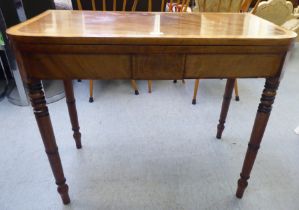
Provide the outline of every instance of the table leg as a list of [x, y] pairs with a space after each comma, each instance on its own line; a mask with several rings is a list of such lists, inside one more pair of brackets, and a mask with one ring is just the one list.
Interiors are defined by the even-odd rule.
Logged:
[[233, 88], [234, 90], [235, 79], [227, 79], [225, 90], [223, 98], [222, 106], [221, 111], [218, 127], [217, 125], [217, 133], [216, 137], [217, 139], [221, 139], [222, 133], [225, 127], [224, 125], [225, 123], [228, 111], [232, 96]]
[[81, 134], [79, 130], [80, 129], [78, 119], [76, 107], [74, 94], [73, 89], [73, 85], [71, 80], [64, 80], [64, 86], [66, 97], [66, 101], [68, 108], [70, 120], [72, 125], [73, 135], [76, 145], [77, 149], [78, 149], [82, 148], [81, 141]]
[[192, 104], [195, 105], [196, 103], [197, 94], [199, 86], [199, 79], [196, 79], [195, 82], [194, 89], [194, 93], [192, 101]]
[[42, 89], [42, 85], [40, 80], [36, 80], [28, 83], [29, 91], [29, 95], [31, 103], [40, 132], [44, 145], [46, 153], [48, 157], [54, 177], [58, 186], [57, 190], [61, 196], [63, 203], [66, 204], [70, 203], [70, 200], [68, 192], [68, 186], [65, 179], [61, 162], [52, 126], [48, 110], [45, 99], [44, 91]]
[[238, 87], [238, 83], [236, 78], [234, 86], [235, 94], [235, 99], [236, 101], [240, 101]]
[[241, 178], [238, 181], [238, 186], [236, 194], [236, 197], [242, 198], [244, 191], [248, 184], [247, 180], [250, 178], [250, 173], [252, 169], [262, 138], [267, 124], [275, 97], [277, 89], [279, 85], [279, 78], [267, 78], [266, 81], [263, 92], [261, 97], [260, 102], [253, 127], [246, 155], [244, 161], [242, 171], [240, 175]]
[[152, 80], [148, 80], [148, 92], [151, 93], [152, 91]]

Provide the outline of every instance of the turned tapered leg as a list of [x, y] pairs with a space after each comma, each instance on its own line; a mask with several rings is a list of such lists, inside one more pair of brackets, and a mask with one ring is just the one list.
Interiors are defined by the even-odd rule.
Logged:
[[135, 80], [131, 80], [131, 84], [133, 89], [134, 89], [135, 93], [135, 95], [139, 95], [139, 93], [137, 85]]
[[216, 137], [217, 139], [221, 139], [222, 133], [225, 127], [224, 125], [226, 120], [227, 115], [229, 108], [230, 103], [232, 96], [233, 89], [234, 87], [235, 79], [227, 79], [227, 81], [225, 89], [225, 93], [224, 93], [222, 105], [220, 117], [218, 126], [217, 127], [217, 133]]
[[80, 129], [78, 119], [76, 107], [74, 94], [73, 89], [73, 85], [71, 80], [64, 80], [64, 87], [66, 96], [66, 100], [68, 108], [71, 124], [72, 124], [73, 136], [76, 143], [76, 147], [79, 149], [82, 148], [81, 141], [81, 134], [79, 130]]
[[148, 92], [151, 93], [152, 91], [152, 80], [148, 80]]
[[194, 93], [192, 101], [192, 104], [195, 105], [196, 103], [197, 94], [199, 86], [199, 79], [196, 79], [195, 82], [194, 89]]
[[48, 157], [54, 177], [58, 186], [57, 190], [61, 196], [63, 203], [66, 204], [70, 203], [70, 200], [68, 192], [68, 186], [65, 179], [61, 162], [52, 126], [48, 110], [45, 99], [44, 93], [42, 89], [41, 80], [36, 80], [29, 83], [28, 84], [29, 91], [29, 95], [34, 112], [35, 116], [40, 132], [44, 145], [46, 153]]
[[235, 81], [234, 87], [235, 95], [235, 100], [238, 101], [240, 100], [239, 95], [238, 87], [238, 83], [236, 79]]
[[90, 103], [94, 102], [93, 95], [93, 80], [91, 80], [89, 81], [90, 85], [90, 94], [89, 101]]
[[236, 193], [237, 198], [242, 198], [244, 191], [248, 184], [248, 180], [250, 177], [250, 173], [252, 169], [258, 150], [260, 146], [267, 123], [269, 118], [276, 94], [277, 89], [279, 85], [279, 78], [267, 78], [264, 89], [262, 95], [253, 127], [246, 155], [244, 161], [242, 171], [240, 175], [241, 178], [238, 181], [238, 187]]

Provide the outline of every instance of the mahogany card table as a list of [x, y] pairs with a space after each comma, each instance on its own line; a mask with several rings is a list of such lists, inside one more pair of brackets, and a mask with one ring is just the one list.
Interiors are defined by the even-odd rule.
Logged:
[[242, 198], [245, 189], [267, 124], [283, 70], [284, 61], [289, 50], [293, 45], [296, 33], [284, 29], [251, 14], [243, 13], [238, 14], [228, 13], [158, 13], [136, 12], [129, 13], [119, 12], [68, 11], [49, 10], [27, 21], [8, 29], [7, 32], [15, 52], [23, 81], [28, 85], [29, 95], [41, 136], [63, 203], [67, 205], [70, 201], [68, 190], [47, 106], [41, 81], [51, 79], [64, 81], [67, 103], [75, 141], [77, 149], [81, 148], [81, 137], [72, 84], [73, 79], [88, 79], [111, 80], [117, 79], [136, 80], [158, 80], [220, 78], [227, 79], [216, 137], [220, 139], [222, 134], [236, 78], [265, 78], [265, 84], [261, 97], [239, 180], [236, 194], [237, 198]]

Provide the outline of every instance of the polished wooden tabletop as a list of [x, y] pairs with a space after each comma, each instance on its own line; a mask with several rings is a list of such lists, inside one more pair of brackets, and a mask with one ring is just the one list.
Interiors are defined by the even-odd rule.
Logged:
[[250, 14], [208, 13], [189, 14], [181, 13], [141, 13], [74, 11], [48, 11], [32, 19], [11, 28], [7, 31], [14, 49], [23, 81], [27, 84], [30, 99], [45, 148], [63, 203], [67, 205], [70, 201], [68, 190], [61, 163], [41, 80], [56, 79], [64, 80], [64, 85], [73, 134], [77, 148], [81, 148], [81, 136], [71, 79], [95, 79], [110, 80], [114, 79], [155, 80], [212, 78], [227, 78], [227, 83], [225, 89], [216, 137], [221, 139], [236, 78], [267, 78], [265, 83], [245, 157], [236, 193], [237, 198], [241, 198], [247, 185], [253, 165], [265, 131], [282, 73], [285, 59], [289, 49], [296, 37], [296, 33], [288, 31], [267, 21]]
[[21, 39], [28, 42], [42, 42], [46, 39], [46, 43], [95, 44], [144, 44], [191, 45], [242, 45], [246, 44], [255, 45], [289, 44], [296, 35], [296, 33], [286, 30], [267, 21], [248, 13], [239, 14], [227, 13], [158, 13], [136, 12], [129, 13], [115, 12], [79, 11], [49, 10], [36, 17], [9, 29], [7, 33], [15, 39]]

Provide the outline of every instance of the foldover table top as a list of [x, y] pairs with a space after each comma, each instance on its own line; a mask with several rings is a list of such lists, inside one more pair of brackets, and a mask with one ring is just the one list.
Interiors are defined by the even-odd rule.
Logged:
[[261, 97], [239, 180], [236, 194], [237, 198], [242, 198], [244, 191], [247, 186], [251, 171], [264, 134], [280, 81], [285, 59], [289, 49], [296, 37], [296, 33], [288, 31], [267, 21], [250, 14], [216, 13], [200, 13], [196, 14], [178, 13], [150, 13], [136, 12], [132, 13], [116, 12], [72, 11], [53, 11], [49, 10], [32, 19], [11, 28], [7, 32], [12, 42], [23, 80], [28, 86], [30, 99], [45, 148], [63, 203], [66, 204], [70, 202], [66, 181], [63, 171], [45, 97], [41, 80], [46, 79], [56, 79], [63, 80], [65, 89], [67, 103], [75, 141], [78, 149], [82, 147], [80, 130], [72, 84], [72, 79], [131, 79], [156, 80], [214, 78], [227, 78], [216, 137], [221, 138], [229, 107], [236, 78], [266, 78], [265, 84]]
[[296, 33], [286, 30], [267, 21], [248, 13], [185, 13], [131, 12], [127, 13], [121, 12], [68, 11], [64, 10], [48, 10], [38, 16], [11, 28], [7, 32], [10, 37], [14, 39], [32, 43], [36, 42], [49, 44], [53, 43], [70, 44], [114, 44], [159, 45], [163, 44], [168, 45], [261, 45], [287, 45], [296, 37]]

